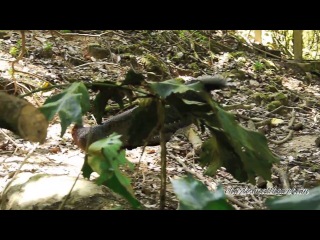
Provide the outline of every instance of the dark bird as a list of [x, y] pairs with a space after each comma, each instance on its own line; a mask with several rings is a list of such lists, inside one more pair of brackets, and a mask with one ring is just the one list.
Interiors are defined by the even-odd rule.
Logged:
[[[115, 132], [123, 136], [121, 138], [124, 148], [132, 148], [144, 145], [142, 143], [133, 145], [129, 143], [129, 134], [128, 134], [132, 118], [139, 107], [136, 107], [111, 117], [104, 122], [100, 125], [90, 127], [86, 127], [75, 125], [72, 130], [72, 136], [74, 141], [82, 150], [86, 150], [90, 144], [94, 142], [107, 137], [111, 134]], [[165, 124], [164, 129], [166, 141], [169, 141], [172, 135], [180, 128], [185, 127], [191, 124], [192, 122], [189, 118], [182, 119], [177, 115], [174, 114], [171, 107], [166, 108], [166, 112], [169, 117], [165, 119]], [[209, 92], [209, 91], [217, 89], [223, 89], [226, 85], [226, 80], [220, 75], [210, 76], [207, 75], [189, 80], [184, 84], [189, 84], [197, 82], [202, 82], [204, 85], [204, 89]], [[158, 134], [150, 138], [147, 145], [151, 146], [160, 144], [159, 138]]]

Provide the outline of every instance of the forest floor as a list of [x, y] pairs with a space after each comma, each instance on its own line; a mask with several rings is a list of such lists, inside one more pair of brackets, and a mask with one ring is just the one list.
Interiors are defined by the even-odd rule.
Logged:
[[[259, 180], [256, 186], [238, 181], [222, 167], [214, 177], [204, 176], [204, 170], [198, 163], [191, 144], [184, 137], [174, 136], [168, 144], [168, 180], [166, 209], [177, 209], [178, 203], [169, 179], [184, 176], [188, 172], [212, 189], [218, 184], [222, 184], [224, 189], [249, 188], [283, 188], [284, 177], [289, 182], [290, 188], [301, 189], [309, 189], [319, 185], [320, 179], [320, 152], [318, 140], [320, 129], [319, 118], [320, 78], [315, 75], [308, 75], [284, 59], [270, 58], [238, 39], [219, 31], [209, 31], [200, 33], [189, 31], [96, 31], [91, 30], [64, 35], [52, 35], [50, 31], [27, 31], [26, 36], [26, 54], [15, 65], [15, 78], [18, 83], [19, 95], [31, 90], [53, 84], [60, 85], [78, 81], [86, 82], [103, 80], [114, 81], [121, 81], [130, 68], [142, 72], [151, 80], [165, 80], [180, 76], [198, 76], [204, 74], [222, 74], [230, 79], [228, 88], [213, 92], [213, 98], [220, 104], [224, 106], [232, 105], [230, 112], [234, 113], [241, 125], [251, 128], [253, 122], [257, 126], [256, 130], [262, 132], [268, 138], [270, 149], [282, 159], [273, 172], [271, 182]], [[78, 176], [84, 161], [84, 154], [73, 142], [69, 127], [64, 135], [60, 137], [61, 128], [59, 118], [55, 117], [50, 123], [45, 143], [37, 147], [20, 172], [26, 174], [42, 173], [72, 176]], [[160, 169], [160, 146], [148, 147], [142, 157], [139, 171], [131, 174], [132, 183], [137, 199], [141, 201], [147, 209], [159, 209]], [[0, 130], [0, 192], [4, 189], [27, 155], [35, 145], [23, 140], [6, 130]], [[6, 88], [10, 92], [13, 86], [10, 72], [14, 49], [21, 45], [21, 37], [18, 31], [11, 31], [6, 38], [0, 39], [0, 90]], [[231, 203], [236, 209], [264, 209], [267, 195], [247, 194], [232, 196]], [[26, 97], [28, 101], [39, 107], [50, 96], [59, 93], [59, 88]], [[126, 151], [128, 160], [134, 163], [138, 163], [142, 149], [138, 148]], [[92, 115], [88, 115], [83, 118], [86, 125], [96, 125]], [[279, 107], [270, 106], [271, 101], [279, 100], [280, 96], [283, 101]], [[273, 120], [269, 124], [261, 125], [257, 124], [267, 119]]]

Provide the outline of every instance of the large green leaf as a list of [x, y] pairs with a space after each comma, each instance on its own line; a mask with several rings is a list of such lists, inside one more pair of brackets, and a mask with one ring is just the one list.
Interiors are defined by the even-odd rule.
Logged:
[[98, 124], [101, 124], [103, 115], [104, 115], [106, 106], [108, 102], [110, 99], [114, 101], [119, 104], [119, 105], [122, 109], [124, 107], [123, 98], [126, 96], [125, 92], [128, 91], [120, 88], [118, 88], [106, 86], [99, 86], [99, 90], [100, 90], [95, 99], [93, 102], [93, 113], [96, 119]]
[[61, 137], [65, 132], [67, 127], [73, 122], [80, 124], [82, 123], [82, 114], [88, 111], [90, 106], [89, 103], [89, 96], [86, 88], [83, 83], [73, 83], [70, 87], [66, 89], [61, 93], [47, 99], [44, 104], [40, 109], [49, 121], [52, 120], [55, 114], [59, 114], [61, 122]]
[[140, 84], [144, 81], [144, 77], [143, 75], [139, 73], [135, 73], [134, 70], [130, 69], [127, 73], [124, 81], [123, 81], [122, 85], [142, 85]]
[[316, 188], [310, 190], [306, 189], [292, 189], [284, 190], [286, 189], [281, 189], [281, 191], [287, 191], [287, 194], [304, 194], [302, 195], [290, 195], [281, 197], [271, 198], [266, 200], [266, 204], [269, 209], [276, 210], [320, 210], [320, 187], [316, 187]]
[[202, 151], [200, 157], [200, 162], [204, 165], [208, 167], [205, 173], [210, 176], [215, 176], [216, 170], [223, 166], [227, 169], [227, 171], [233, 175], [237, 179], [240, 181], [245, 181], [248, 179], [246, 170], [244, 169], [243, 164], [240, 157], [234, 152], [234, 150], [226, 140], [224, 135], [217, 133], [216, 132], [216, 136], [214, 135], [202, 144]]
[[201, 82], [197, 82], [193, 83], [187, 85], [182, 83], [183, 82], [178, 79], [172, 79], [162, 82], [151, 82], [150, 85], [151, 89], [158, 95], [162, 98], [164, 99], [171, 95], [173, 93], [184, 93], [188, 91], [193, 91], [198, 92], [202, 90], [203, 90], [203, 85]]
[[119, 167], [122, 165], [128, 165], [132, 170], [133, 166], [125, 157], [125, 151], [121, 149], [122, 142], [120, 140], [121, 135], [113, 134], [107, 138], [97, 141], [90, 145], [88, 149], [87, 160], [87, 166], [85, 166], [86, 174], [90, 173], [90, 168], [101, 176], [95, 181], [99, 184], [102, 184], [108, 187], [125, 198], [131, 203], [134, 208], [138, 208], [141, 204], [139, 202], [134, 196], [133, 190], [130, 183], [130, 179], [125, 176], [120, 170]]
[[85, 155], [85, 160], [81, 170], [83, 174], [84, 178], [85, 178], [89, 179], [92, 172], [94, 172], [90, 165], [88, 163], [88, 155]]
[[[204, 91], [199, 92], [191, 90], [184, 93], [171, 93], [166, 100], [170, 103], [170, 107], [179, 111], [181, 116], [185, 119], [193, 119], [193, 123], [201, 123], [200, 126], [204, 124], [210, 129], [213, 136], [208, 141], [204, 143], [200, 160], [203, 165], [208, 166], [206, 173], [211, 176], [214, 175], [217, 169], [222, 166], [226, 167], [229, 172], [237, 179], [241, 181], [248, 181], [255, 183], [255, 176], [259, 175], [267, 179], [271, 179], [271, 170], [272, 164], [280, 161], [272, 153], [268, 147], [266, 138], [260, 133], [248, 130], [239, 125], [231, 114], [220, 108], [218, 104], [213, 101], [208, 93]], [[167, 88], [166, 92], [171, 92]]]
[[192, 178], [191, 176], [187, 176], [189, 177], [173, 180], [171, 180], [173, 187], [173, 189], [179, 200], [179, 210], [230, 210], [235, 209], [228, 203], [227, 203], [225, 195], [222, 187], [218, 186], [217, 190], [214, 192], [209, 191], [205, 185], [201, 182]]
[[178, 79], [172, 79], [161, 83], [151, 83], [150, 85], [154, 92], [167, 101], [172, 109], [179, 111], [180, 115], [183, 119], [190, 119], [195, 123], [201, 123], [200, 126], [206, 125], [214, 136], [207, 141], [203, 146], [203, 152], [201, 155], [200, 161], [203, 165], [208, 166], [206, 173], [212, 176], [220, 166], [224, 166], [237, 179], [241, 181], [248, 181], [254, 183], [257, 175], [269, 180], [271, 177], [271, 170], [272, 164], [279, 161], [272, 153], [268, 147], [266, 138], [262, 134], [248, 130], [240, 126], [231, 114], [225, 111], [216, 104], [212, 99], [209, 93], [205, 91], [202, 82], [197, 82], [186, 85], [182, 84]]
[[[271, 168], [273, 163], [276, 163], [280, 160], [274, 156], [268, 147], [266, 138], [261, 134], [241, 127], [235, 120], [233, 115], [225, 111], [212, 101], [211, 104], [213, 106], [216, 119], [207, 124], [213, 127], [219, 127], [218, 131], [213, 129], [213, 133], [218, 135], [216, 136], [220, 141], [220, 148], [222, 144], [225, 147], [220, 149], [227, 150], [222, 154], [223, 156], [230, 155], [230, 153], [226, 152], [231, 150], [234, 158], [240, 158], [243, 167], [238, 163], [230, 165], [228, 170], [233, 172], [238, 171], [238, 174], [234, 177], [243, 176], [244, 172], [251, 183], [255, 183], [255, 175], [261, 176], [267, 180], [271, 180]], [[239, 169], [230, 169], [230, 167], [242, 167]], [[242, 177], [238, 180], [243, 180]]]

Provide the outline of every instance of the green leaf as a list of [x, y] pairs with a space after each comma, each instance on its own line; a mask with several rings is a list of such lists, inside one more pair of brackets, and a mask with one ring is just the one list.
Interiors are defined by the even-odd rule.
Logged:
[[[255, 176], [259, 175], [267, 179], [271, 179], [271, 170], [272, 164], [280, 161], [272, 153], [268, 147], [266, 138], [262, 134], [248, 130], [242, 127], [237, 123], [232, 115], [221, 108], [211, 98], [209, 94], [204, 91], [199, 92], [189, 91], [183, 94], [177, 93], [171, 94], [167, 99], [171, 106], [178, 110], [183, 119], [191, 119], [195, 123], [200, 123], [200, 126], [206, 125], [211, 131], [212, 137], [203, 144], [202, 153], [200, 157], [200, 161], [204, 166], [208, 166], [206, 174], [213, 176], [219, 167], [224, 166], [234, 177], [240, 181], [248, 181], [255, 183]], [[202, 101], [200, 99], [198, 95], [201, 95]]]
[[91, 174], [93, 171], [89, 164], [88, 163], [88, 159], [86, 154], [85, 159], [85, 160], [81, 170], [83, 174], [84, 178], [85, 178], [89, 179]]
[[82, 114], [88, 111], [90, 107], [89, 102], [89, 96], [86, 88], [83, 83], [73, 83], [70, 87], [66, 89], [61, 93], [47, 99], [44, 104], [40, 109], [49, 121], [53, 119], [54, 115], [58, 113], [61, 121], [61, 137], [65, 132], [67, 127], [73, 122], [80, 124], [82, 123]]
[[205, 166], [208, 166], [206, 174], [213, 176], [218, 168], [222, 166], [226, 167], [228, 172], [230, 172], [234, 177], [240, 181], [245, 181], [249, 180], [251, 183], [255, 183], [255, 176], [261, 176], [269, 181], [271, 178], [271, 168], [273, 163], [276, 163], [280, 160], [274, 156], [268, 147], [266, 138], [261, 134], [257, 132], [251, 131], [240, 126], [235, 120], [233, 115], [223, 110], [218, 104], [214, 102], [208, 94], [204, 93], [201, 96], [208, 102], [207, 106], [210, 106], [211, 110], [206, 113], [199, 111], [196, 116], [210, 129], [213, 137], [211, 138], [203, 144], [203, 151], [200, 157], [200, 163]]
[[[222, 166], [226, 168], [228, 172], [232, 174], [236, 179], [242, 182], [247, 181], [251, 175], [255, 176], [254, 172], [249, 171], [245, 167], [244, 163], [245, 159], [244, 159], [237, 153], [235, 149], [227, 139], [225, 134], [220, 132], [214, 132], [213, 136], [203, 143], [202, 150], [199, 161], [203, 165], [208, 167], [205, 173], [210, 176], [214, 176], [218, 168]], [[253, 162], [258, 160], [252, 159]], [[268, 171], [267, 167], [265, 170]]]
[[134, 196], [133, 190], [130, 184], [130, 179], [125, 176], [120, 170], [119, 167], [122, 165], [129, 165], [133, 170], [133, 165], [125, 157], [125, 151], [121, 149], [122, 142], [120, 140], [121, 135], [111, 134], [109, 137], [95, 142], [89, 146], [87, 158], [88, 158], [88, 164], [92, 170], [96, 172], [101, 176], [96, 180], [98, 184], [102, 184], [108, 187], [128, 200], [135, 209], [141, 206], [139, 202]]
[[217, 190], [214, 192], [209, 191], [205, 185], [201, 182], [192, 178], [193, 177], [189, 176], [188, 177], [175, 180], [171, 180], [173, 187], [173, 189], [179, 200], [179, 210], [232, 210], [234, 209], [231, 205], [227, 203], [225, 195], [222, 187], [218, 186]]
[[141, 85], [141, 84], [144, 80], [144, 76], [141, 74], [135, 73], [134, 70], [130, 69], [127, 73], [125, 79], [122, 84], [123, 85]]
[[247, 175], [246, 171], [243, 166], [241, 159], [234, 151], [234, 150], [226, 140], [224, 135], [217, 133], [215, 137], [214, 135], [202, 144], [202, 151], [200, 157], [200, 163], [208, 167], [205, 173], [210, 176], [215, 176], [216, 170], [222, 166], [224, 166], [227, 170], [230, 173], [237, 179], [240, 181], [247, 181]]
[[194, 91], [198, 92], [203, 90], [204, 86], [201, 82], [197, 82], [185, 85], [187, 84], [182, 83], [179, 79], [172, 79], [162, 82], [151, 82], [150, 85], [151, 89], [158, 95], [162, 98], [164, 99], [171, 95], [173, 93], [184, 93], [188, 91]]
[[170, 106], [175, 108], [176, 109], [180, 112], [181, 116], [191, 115], [196, 116], [198, 115], [200, 118], [202, 115], [206, 115], [209, 111], [212, 111], [211, 107], [207, 104], [199, 99], [193, 100], [189, 100], [185, 98], [187, 98], [192, 99], [197, 97], [200, 98], [199, 94], [195, 92], [192, 92], [196, 95], [191, 96], [190, 91], [185, 94], [172, 94], [166, 99]]
[[[243, 166], [243, 170], [239, 169], [241, 172], [245, 171], [248, 179], [251, 183], [255, 183], [255, 175], [261, 176], [267, 180], [271, 180], [271, 168], [273, 163], [279, 162], [279, 159], [274, 156], [268, 147], [267, 142], [265, 136], [257, 132], [252, 131], [244, 128], [239, 125], [235, 120], [233, 115], [225, 111], [221, 108], [215, 103], [214, 106], [214, 112], [215, 112], [219, 127], [223, 129], [223, 131], [219, 131], [219, 140], [222, 139], [224, 145], [227, 144], [228, 148], [233, 149], [234, 156], [238, 156], [241, 160]], [[233, 166], [239, 167], [239, 162]], [[232, 170], [237, 172], [237, 169]], [[238, 174], [242, 176], [242, 173]]]
[[291, 195], [280, 197], [271, 198], [266, 200], [266, 204], [269, 209], [274, 210], [320, 210], [320, 187], [317, 187], [310, 190], [306, 189], [292, 189], [284, 190], [286, 189], [281, 189], [281, 191], [289, 191], [285, 194], [305, 194], [303, 195]]
[[[220, 108], [218, 104], [213, 101], [210, 95], [200, 87], [202, 83], [198, 82], [186, 85], [182, 85], [175, 79], [159, 83], [152, 83], [151, 88], [162, 97], [166, 97], [166, 101], [170, 104], [171, 109], [173, 108], [177, 110], [182, 119], [187, 119], [198, 125], [203, 128], [204, 123], [211, 131], [213, 137], [204, 143], [200, 160], [203, 165], [208, 166], [206, 173], [211, 176], [214, 175], [217, 169], [222, 166], [226, 167], [228, 171], [237, 179], [241, 181], [249, 181], [254, 184], [256, 175], [261, 176], [269, 180], [271, 177], [271, 170], [272, 164], [280, 161], [272, 153], [268, 147], [266, 138], [262, 134], [248, 130], [242, 127], [237, 123], [232, 115]], [[195, 88], [193, 84], [197, 84]], [[211, 77], [209, 80], [212, 81]]]
[[101, 124], [103, 115], [104, 115], [105, 109], [108, 102], [110, 98], [112, 100], [119, 104], [120, 108], [124, 108], [123, 99], [125, 96], [125, 90], [119, 88], [104, 86], [98, 86], [99, 90], [100, 90], [95, 99], [93, 102], [93, 113], [96, 119], [98, 124]]

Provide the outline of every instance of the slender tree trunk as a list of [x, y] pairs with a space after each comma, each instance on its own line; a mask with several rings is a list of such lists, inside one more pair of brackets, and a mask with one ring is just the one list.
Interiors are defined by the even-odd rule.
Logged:
[[303, 47], [302, 30], [294, 30], [293, 33], [293, 44], [294, 60], [297, 61], [302, 61], [302, 51]]
[[254, 31], [255, 37], [255, 41], [259, 43], [262, 43], [262, 30], [256, 30]]

